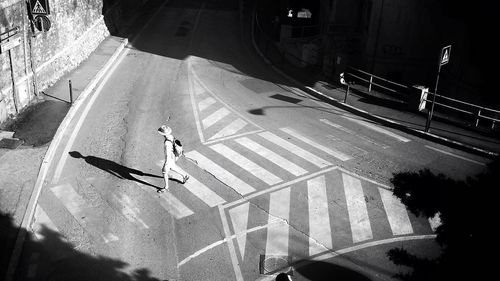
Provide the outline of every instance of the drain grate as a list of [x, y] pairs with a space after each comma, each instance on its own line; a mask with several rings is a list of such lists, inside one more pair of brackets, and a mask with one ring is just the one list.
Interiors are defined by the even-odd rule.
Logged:
[[291, 266], [291, 257], [287, 256], [269, 255], [260, 255], [260, 259], [259, 268], [260, 274], [269, 275], [283, 272], [289, 275], [293, 275], [293, 271]]
[[15, 149], [17, 148], [24, 143], [24, 141], [19, 139], [13, 138], [4, 138], [0, 140], [0, 148], [11, 149]]

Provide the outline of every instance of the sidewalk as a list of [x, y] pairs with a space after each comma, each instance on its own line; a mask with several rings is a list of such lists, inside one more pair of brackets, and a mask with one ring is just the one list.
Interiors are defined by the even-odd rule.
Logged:
[[69, 79], [72, 83], [73, 95], [73, 105], [79, 102], [79, 98], [92, 90], [114, 61], [127, 43], [127, 39], [112, 36], [108, 36], [88, 58], [75, 69], [61, 78], [57, 83], [44, 91], [43, 98], [27, 108], [11, 124], [5, 124], [0, 133], [0, 139], [22, 139], [21, 145], [14, 149], [0, 148], [0, 228], [13, 230], [8, 233], [0, 232], [0, 280], [4, 277], [9, 267], [9, 260], [15, 255], [14, 250], [19, 251], [20, 243], [17, 229], [8, 228], [9, 223], [20, 229], [29, 229], [29, 223], [30, 209], [34, 208], [36, 194], [35, 185], [39, 172], [45, 163], [44, 158], [50, 144], [60, 125], [71, 108], [69, 93]]
[[365, 94], [354, 90], [350, 91], [345, 103], [344, 102], [346, 92], [344, 86], [337, 81], [331, 82], [326, 80], [319, 71], [312, 71], [308, 68], [300, 68], [289, 63], [273, 63], [282, 61], [281, 52], [269, 52], [265, 55], [259, 48], [252, 33], [252, 40], [255, 48], [261, 57], [275, 70], [290, 80], [302, 90], [335, 106], [378, 123], [431, 141], [490, 158], [500, 156], [500, 139], [492, 134], [481, 132], [473, 128], [467, 128], [466, 124], [461, 125], [452, 123], [435, 115], [431, 123], [429, 132], [425, 132], [427, 117], [425, 113], [407, 111], [403, 105], [397, 103], [392, 100]]

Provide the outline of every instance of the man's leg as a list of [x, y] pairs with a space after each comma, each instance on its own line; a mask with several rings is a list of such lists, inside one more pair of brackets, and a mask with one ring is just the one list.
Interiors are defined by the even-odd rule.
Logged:
[[171, 167], [171, 171], [173, 171], [182, 176], [183, 180], [183, 184], [184, 183], [188, 180], [189, 176], [187, 173], [184, 173], [184, 174], [180, 171], [179, 170], [177, 166], [178, 165], [174, 165]]
[[163, 192], [169, 188], [168, 181], [169, 183], [169, 173], [170, 167], [167, 166], [166, 163], [165, 163], [162, 169], [163, 176], [164, 182], [164, 186], [163, 188], [158, 190], [159, 193]]

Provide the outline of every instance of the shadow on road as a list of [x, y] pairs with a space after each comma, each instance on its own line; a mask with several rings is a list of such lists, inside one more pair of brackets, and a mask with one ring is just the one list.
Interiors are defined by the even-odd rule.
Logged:
[[[402, 280], [452, 280], [456, 279], [465, 280], [472, 280], [480, 270], [474, 266], [470, 259], [476, 256], [473, 240], [473, 233], [478, 217], [493, 214], [493, 210], [486, 210], [490, 206], [495, 206], [493, 196], [483, 196], [478, 201], [478, 194], [487, 194], [496, 188], [500, 171], [500, 161], [497, 159], [489, 165], [487, 170], [474, 177], [469, 177], [463, 181], [454, 180], [443, 174], [434, 174], [428, 169], [424, 169], [417, 172], [404, 172], [395, 174], [391, 180], [394, 187], [394, 193], [407, 207], [413, 213], [418, 216], [423, 216], [427, 218], [439, 218], [440, 223], [436, 230], [436, 241], [441, 247], [442, 251], [440, 256], [435, 259], [420, 258], [404, 249], [394, 248], [387, 252], [388, 258], [397, 265], [413, 268], [412, 273], [401, 273], [395, 276]], [[477, 202], [481, 202], [478, 207]]]
[[315, 261], [295, 269], [298, 273], [309, 280], [313, 281], [328, 280], [338, 280], [361, 281], [368, 281], [372, 280], [360, 273], [346, 267], [338, 265], [319, 261]]
[[152, 174], [145, 173], [139, 170], [133, 169], [119, 164], [110, 160], [94, 156], [84, 156], [80, 153], [76, 151], [69, 152], [71, 157], [78, 159], [82, 159], [89, 164], [93, 166], [109, 173], [121, 179], [125, 179], [135, 181], [139, 183], [159, 189], [162, 188], [139, 179], [132, 175], [158, 178], [162, 178], [164, 177]]
[[[32, 250], [30, 254], [26, 256], [21, 255], [18, 264], [17, 271], [11, 280], [47, 280], [56, 281], [71, 280], [76, 281], [93, 280], [114, 281], [112, 280], [129, 281], [160, 281], [159, 279], [152, 277], [150, 271], [145, 268], [135, 269], [132, 273], [128, 274], [123, 271], [129, 268], [128, 264], [120, 260], [102, 256], [90, 255], [79, 251], [59, 233], [55, 232], [44, 226], [40, 231], [36, 237], [26, 229], [20, 229], [14, 225], [12, 216], [8, 214], [0, 213], [0, 277], [3, 278], [6, 274], [9, 261], [13, 248], [15, 238], [18, 232], [22, 231], [26, 233], [26, 239], [23, 248]], [[29, 274], [35, 275], [30, 278]]]

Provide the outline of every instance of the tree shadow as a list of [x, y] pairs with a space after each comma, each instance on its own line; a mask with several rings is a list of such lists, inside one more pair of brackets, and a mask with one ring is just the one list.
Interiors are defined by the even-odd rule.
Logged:
[[[9, 265], [9, 261], [12, 262], [12, 254], [15, 242], [15, 238], [21, 230], [26, 236], [23, 246], [23, 252], [17, 261], [11, 264], [16, 266], [11, 267], [15, 270], [8, 276], [13, 280], [49, 280], [53, 281], [74, 280], [103, 280], [110, 281], [114, 280], [127, 281], [161, 281], [151, 276], [151, 272], [145, 268], [140, 268], [133, 270], [129, 275], [123, 271], [130, 265], [120, 260], [102, 256], [97, 256], [84, 253], [77, 250], [74, 245], [66, 241], [65, 237], [45, 226], [38, 232], [36, 236], [26, 229], [20, 229], [14, 224], [12, 216], [9, 214], [0, 213], [0, 236], [1, 240], [0, 257], [0, 273], [2, 278], [6, 275]], [[31, 276], [33, 272], [36, 273], [35, 277]], [[32, 258], [36, 255], [37, 259]]]
[[480, 214], [488, 215], [491, 211], [484, 209], [490, 206], [495, 206], [493, 196], [481, 196], [481, 206], [476, 205], [477, 194], [492, 192], [497, 186], [497, 176], [500, 172], [500, 159], [496, 159], [489, 165], [487, 170], [473, 177], [468, 177], [463, 181], [454, 180], [442, 174], [434, 174], [428, 169], [424, 169], [417, 172], [404, 172], [395, 174], [391, 180], [394, 187], [394, 193], [407, 207], [415, 215], [430, 218], [439, 219], [439, 226], [435, 229], [436, 235], [436, 241], [441, 247], [441, 255], [434, 259], [428, 259], [420, 258], [403, 249], [397, 248], [392, 249], [387, 252], [389, 259], [397, 265], [408, 266], [414, 270], [409, 273], [401, 273], [395, 276], [404, 281], [428, 280], [451, 280], [456, 277], [462, 280], [471, 280], [479, 273], [469, 258], [476, 256], [472, 238], [475, 225]]
[[133, 175], [149, 177], [160, 178], [164, 177], [152, 174], [145, 173], [139, 170], [133, 169], [119, 164], [110, 160], [94, 156], [84, 156], [80, 153], [76, 151], [69, 152], [71, 157], [78, 159], [83, 159], [87, 163], [93, 166], [109, 173], [118, 178], [123, 179], [135, 181], [142, 184], [153, 187], [159, 190], [161, 187], [156, 186], [145, 181], [139, 179], [133, 176]]
[[[370, 281], [371, 279], [364, 275], [347, 267], [335, 264], [319, 261], [303, 261], [302, 265], [293, 269], [308, 280], [314, 281], [325, 280], [338, 280], [361, 281]], [[300, 264], [302, 261], [298, 261]]]

